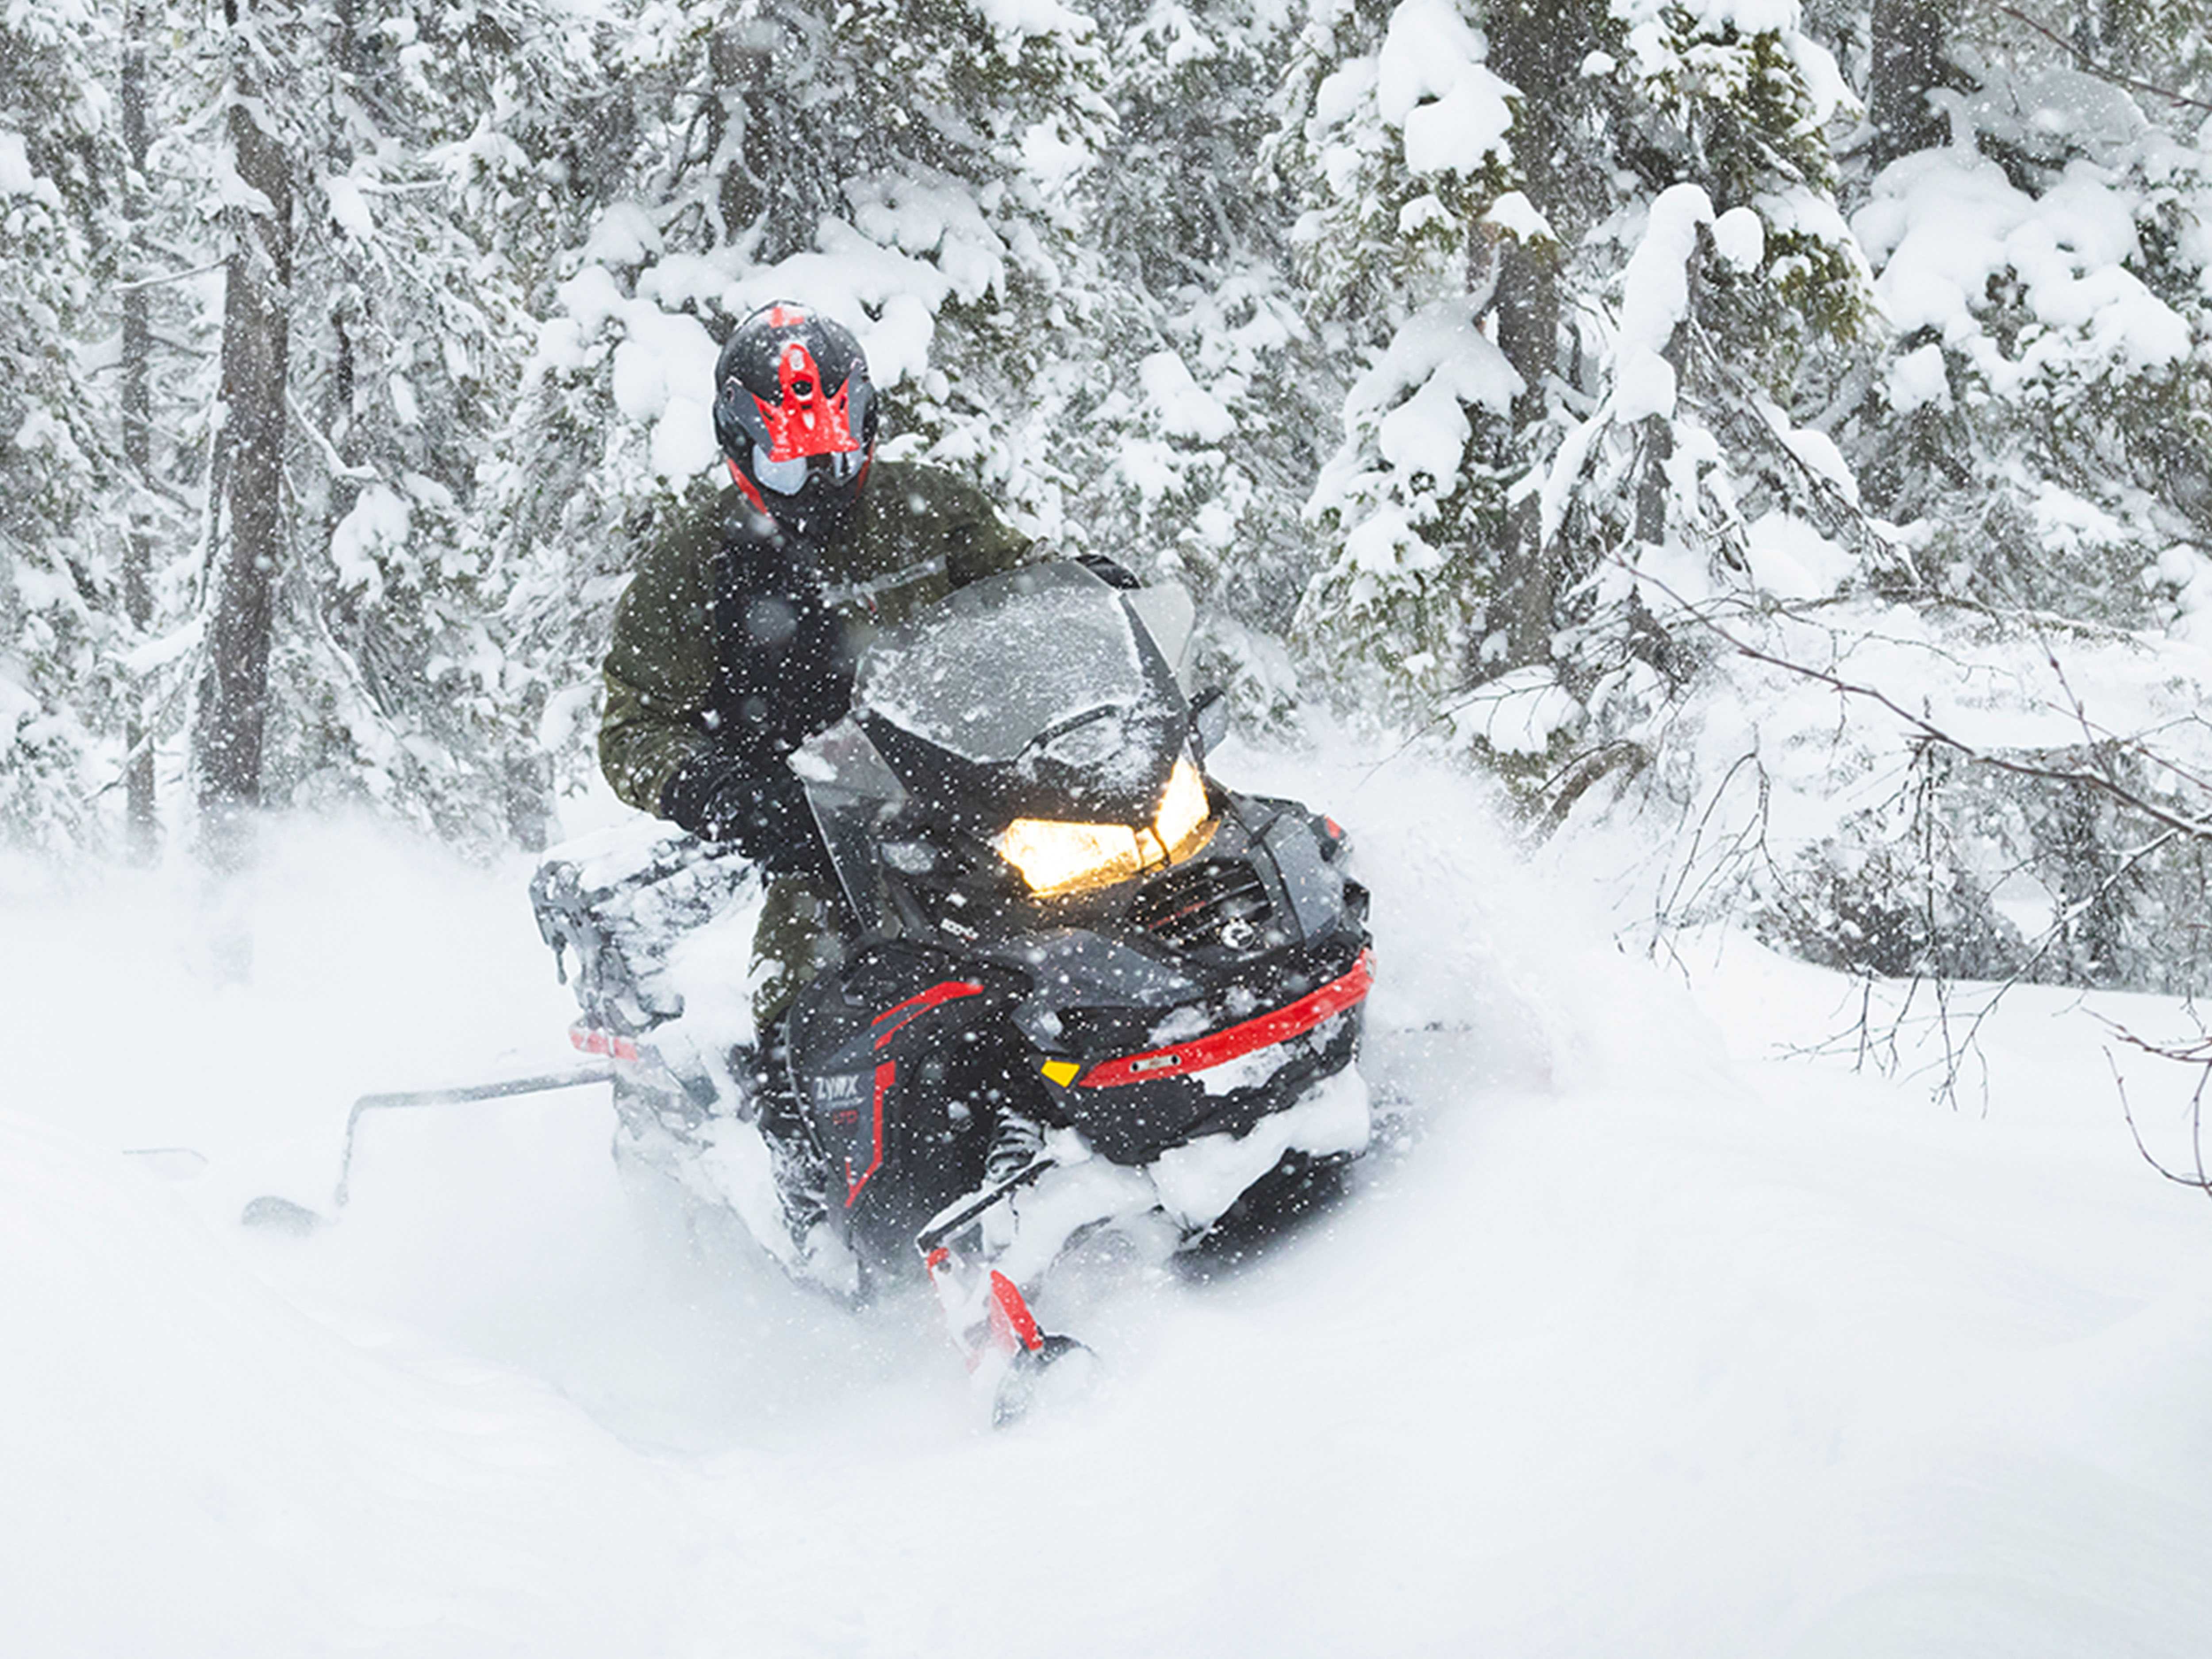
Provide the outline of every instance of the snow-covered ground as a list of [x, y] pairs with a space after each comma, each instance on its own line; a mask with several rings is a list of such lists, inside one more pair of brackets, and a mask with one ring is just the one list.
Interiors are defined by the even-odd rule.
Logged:
[[[304, 1237], [239, 1225], [247, 1200], [273, 1191], [328, 1212], [347, 1108], [355, 1095], [563, 1065], [569, 1004], [532, 927], [520, 865], [486, 872], [356, 826], [293, 826], [248, 890], [214, 906], [187, 873], [7, 878], [0, 958], [0, 1648], [24, 1655], [2196, 1655], [2212, 1620], [2212, 1204], [2153, 1175], [2127, 1138], [2094, 1009], [2154, 1030], [2182, 1024], [2171, 1005], [2016, 990], [1988, 1027], [1960, 1108], [1832, 1059], [1782, 1058], [1852, 1025], [1856, 991], [1735, 937], [1695, 940], [1667, 971], [1614, 946], [1604, 883], [1516, 860], [1468, 783], [1419, 765], [1248, 760], [1229, 775], [1323, 803], [1353, 830], [1376, 898], [1380, 968], [1367, 1068], [1402, 1127], [1327, 1220], [1246, 1268], [1209, 1279], [1091, 1283], [1080, 1328], [1110, 1359], [1097, 1393], [1005, 1433], [982, 1426], [954, 1355], [909, 1302], [851, 1317], [819, 1304], [617, 1176], [601, 1090], [369, 1118], [336, 1223]], [[2188, 1083], [2136, 1061], [2129, 1090], [2151, 1133], [2177, 1130]]]

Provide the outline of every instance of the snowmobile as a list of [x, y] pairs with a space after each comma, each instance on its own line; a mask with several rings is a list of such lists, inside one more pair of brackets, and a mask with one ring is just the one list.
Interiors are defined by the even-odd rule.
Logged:
[[658, 840], [639, 857], [607, 848], [560, 849], [532, 882], [537, 921], [580, 999], [574, 1045], [612, 1064], [620, 1156], [672, 1174], [698, 1201], [728, 1208], [793, 1274], [853, 1299], [902, 1278], [929, 1281], [955, 1340], [1008, 1415], [1032, 1376], [1081, 1346], [1043, 1328], [1030, 1304], [1071, 1242], [1110, 1228], [1161, 1261], [1360, 1153], [1370, 1138], [1369, 1102], [1354, 1063], [1372, 965], [1366, 890], [1350, 874], [1344, 831], [1296, 802], [1232, 792], [1205, 770], [1226, 720], [1219, 694], [1188, 697], [1175, 667], [1188, 638], [1189, 602], [1179, 589], [1126, 588], [1076, 563], [1047, 562], [975, 582], [909, 624], [878, 632], [860, 656], [849, 714], [792, 755], [833, 864], [844, 913], [840, 956], [802, 989], [779, 1032], [743, 1034], [734, 975], [761, 889], [750, 864], [684, 836]]

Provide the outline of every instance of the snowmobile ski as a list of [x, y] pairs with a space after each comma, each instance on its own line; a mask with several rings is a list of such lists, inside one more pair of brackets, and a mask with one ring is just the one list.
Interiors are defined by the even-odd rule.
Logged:
[[[495, 1082], [416, 1091], [374, 1092], [356, 1098], [346, 1121], [340, 1168], [332, 1200], [332, 1210], [343, 1208], [348, 1203], [349, 1170], [359, 1124], [366, 1113], [378, 1110], [422, 1108], [478, 1102], [561, 1090], [610, 1080], [611, 1072], [605, 1066], [593, 1066]], [[274, 1194], [262, 1194], [247, 1202], [240, 1215], [241, 1224], [307, 1236], [334, 1219], [296, 1201]]]

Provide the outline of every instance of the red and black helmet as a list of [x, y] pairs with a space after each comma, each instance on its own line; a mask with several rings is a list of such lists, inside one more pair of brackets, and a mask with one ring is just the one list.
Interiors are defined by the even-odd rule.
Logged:
[[800, 535], [834, 533], [850, 515], [873, 457], [879, 410], [864, 354], [851, 331], [796, 303], [779, 301], [754, 311], [732, 334], [719, 356], [714, 416], [717, 435], [739, 486], [757, 507]]

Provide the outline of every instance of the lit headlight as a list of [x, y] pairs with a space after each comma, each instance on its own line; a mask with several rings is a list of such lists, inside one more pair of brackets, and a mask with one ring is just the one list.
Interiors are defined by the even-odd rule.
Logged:
[[1174, 768], [1152, 830], [1170, 861], [1181, 860], [1196, 850], [1208, 826], [1208, 802], [1205, 784], [1198, 769], [1188, 757], [1179, 759]]
[[1177, 761], [1152, 825], [1140, 830], [1124, 825], [1024, 818], [1013, 821], [993, 841], [995, 850], [1018, 869], [1036, 896], [1053, 896], [1126, 880], [1152, 866], [1185, 858], [1203, 844], [1211, 828], [1205, 784], [1196, 767], [1187, 757]]

